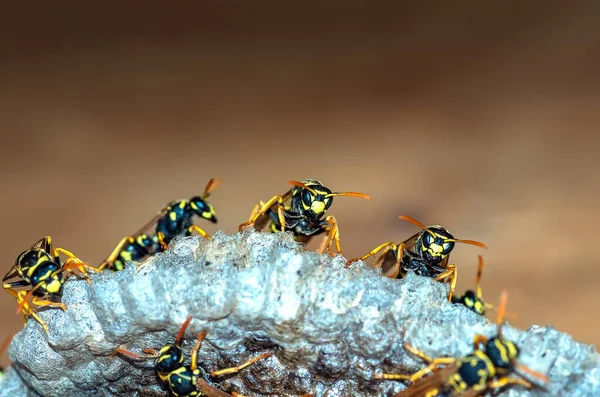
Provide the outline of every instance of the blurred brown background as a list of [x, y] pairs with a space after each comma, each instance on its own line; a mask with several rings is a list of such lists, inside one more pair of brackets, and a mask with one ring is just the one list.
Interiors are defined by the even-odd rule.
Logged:
[[[337, 198], [331, 211], [340, 221], [342, 244], [347, 256], [356, 257], [387, 240], [401, 241], [417, 230], [396, 216], [408, 214], [427, 224], [442, 223], [458, 237], [485, 241], [484, 295], [493, 303], [505, 287], [511, 292], [509, 308], [521, 315], [520, 326], [551, 324], [590, 344], [600, 342], [597, 302], [600, 298], [597, 252], [592, 249], [598, 243], [599, 141], [600, 3], [564, 2], [559, 7], [545, 1], [487, 3], [417, 2], [371, 3], [351, 0], [343, 2], [302, 3], [299, 7], [263, 2], [154, 2], [116, 6], [58, 2], [3, 7], [0, 26], [1, 63], [0, 128], [2, 263], [7, 271], [19, 253], [46, 234], [87, 261], [99, 264], [123, 235], [133, 232], [169, 201], [200, 193], [210, 176], [225, 180], [211, 198], [219, 217], [219, 227], [234, 232], [257, 201], [288, 190], [287, 179], [317, 178], [333, 189], [362, 191], [373, 196], [372, 202], [348, 198]], [[458, 245], [452, 258], [460, 267], [459, 291], [473, 286], [479, 248]], [[2, 292], [2, 336], [22, 326], [13, 298]], [[217, 228], [199, 221], [211, 234]]]

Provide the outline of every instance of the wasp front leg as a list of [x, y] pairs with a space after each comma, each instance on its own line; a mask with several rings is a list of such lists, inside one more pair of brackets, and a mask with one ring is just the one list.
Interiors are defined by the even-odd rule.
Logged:
[[346, 263], [346, 267], [350, 267], [354, 262], [360, 261], [364, 261], [368, 258], [376, 255], [381, 252], [383, 254], [379, 257], [382, 258], [388, 253], [388, 251], [392, 250], [396, 251], [399, 247], [393, 242], [386, 242], [375, 248], [365, 255], [359, 258], [350, 259]]
[[230, 374], [236, 373], [249, 366], [260, 360], [267, 358], [274, 354], [270, 352], [267, 352], [255, 357], [240, 365], [241, 366], [227, 368], [211, 372], [211, 376], [215, 377]]
[[19, 291], [14, 290], [11, 286], [12, 283], [4, 283], [3, 286], [7, 292], [13, 296], [17, 300], [18, 306], [22, 306], [22, 310], [24, 318], [24, 326], [27, 322], [28, 315], [31, 315], [43, 328], [46, 333], [49, 334], [49, 330], [46, 324], [26, 301], [24, 303], [27, 292], [23, 290]]
[[408, 344], [404, 344], [405, 349], [414, 355], [420, 358], [428, 364], [426, 367], [411, 375], [383, 374], [375, 374], [375, 378], [380, 379], [388, 379], [409, 380], [414, 383], [416, 381], [429, 373], [434, 371], [441, 366], [451, 364], [457, 361], [456, 359], [451, 357], [445, 357], [433, 359], [428, 356], [423, 352]]
[[284, 207], [283, 203], [284, 199], [281, 195], [276, 195], [269, 200], [260, 207], [257, 211], [253, 209], [253, 215], [248, 222], [242, 223], [238, 229], [241, 233], [245, 227], [252, 226], [258, 219], [261, 215], [266, 214], [276, 203], [278, 206], [278, 218], [281, 226], [281, 230], [285, 230], [285, 218], [283, 212]]
[[450, 282], [449, 280], [450, 288], [448, 298], [449, 301], [452, 302], [452, 297], [454, 292], [456, 288], [457, 278], [457, 270], [456, 265], [452, 264], [447, 266], [447, 269], [434, 278], [434, 281], [442, 281], [450, 276]]
[[210, 236], [202, 229], [199, 227], [195, 225], [193, 225], [188, 228], [188, 231], [191, 235], [191, 233], [195, 232], [202, 236], [204, 238], [208, 240], [210, 240]]
[[[63, 263], [63, 267], [66, 267], [72, 263], [78, 265], [76, 266], [81, 274], [86, 280], [88, 284], [91, 284], [91, 278], [90, 280], [87, 270], [99, 273], [103, 273], [103, 270], [88, 265], [71, 252], [67, 250], [60, 248], [56, 248], [53, 250], [57, 253], [61, 253], [69, 258]], [[69, 269], [65, 269], [71, 273], [73, 272]]]
[[331, 248], [335, 240], [336, 247], [338, 254], [342, 254], [340, 243], [339, 234], [339, 229], [336, 218], [330, 215], [324, 220], [321, 227], [325, 228], [326, 234], [323, 239], [317, 252], [320, 254], [322, 254], [326, 247], [329, 255], [334, 255], [334, 254]]
[[504, 377], [499, 379], [490, 381], [488, 384], [488, 388], [493, 389], [499, 389], [504, 387], [508, 385], [519, 385], [523, 386], [528, 389], [533, 388], [533, 384], [522, 378], [518, 378]]

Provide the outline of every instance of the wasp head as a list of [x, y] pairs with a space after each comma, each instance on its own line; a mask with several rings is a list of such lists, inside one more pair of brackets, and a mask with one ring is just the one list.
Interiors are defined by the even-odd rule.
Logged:
[[170, 373], [183, 365], [184, 360], [184, 356], [182, 350], [180, 346], [175, 344], [170, 344], [163, 347], [159, 352], [156, 361], [155, 365], [155, 369], [157, 373], [162, 380], [166, 379]]
[[486, 307], [485, 303], [480, 296], [478, 296], [476, 292], [472, 290], [468, 290], [459, 298], [453, 298], [453, 303], [460, 303], [476, 313], [480, 315], [485, 315]]
[[311, 220], [315, 221], [322, 218], [327, 210], [331, 206], [333, 198], [331, 190], [323, 186], [321, 182], [314, 180], [303, 180], [304, 187], [300, 189], [300, 193], [302, 207], [306, 216]]
[[216, 213], [212, 205], [208, 202], [201, 196], [194, 196], [190, 201], [190, 206], [194, 213], [198, 216], [208, 220], [214, 223], [217, 223]]
[[497, 336], [489, 340], [485, 346], [485, 352], [492, 362], [495, 367], [500, 371], [497, 372], [505, 373], [513, 370], [515, 366], [519, 354], [519, 350], [516, 344], [499, 336]]
[[416, 247], [417, 253], [427, 260], [430, 263], [439, 263], [447, 257], [454, 248], [456, 239], [450, 234], [448, 230], [440, 226], [431, 226], [421, 232], [416, 243]]

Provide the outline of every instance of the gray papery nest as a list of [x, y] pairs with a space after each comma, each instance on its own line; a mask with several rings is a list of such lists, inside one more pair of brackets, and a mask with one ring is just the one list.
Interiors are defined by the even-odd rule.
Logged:
[[[250, 230], [230, 235], [218, 231], [210, 241], [195, 237], [175, 239], [169, 250], [150, 259], [139, 269], [130, 263], [124, 271], [92, 276], [93, 284], [73, 278], [65, 283], [61, 301], [69, 307], [65, 313], [58, 309], [39, 310], [50, 329], [49, 337], [35, 320], [30, 319], [23, 331], [16, 335], [9, 349], [12, 365], [0, 381], [0, 396], [164, 396], [169, 394], [153, 370], [153, 360], [135, 362], [114, 352], [118, 346], [140, 354], [143, 348], [158, 349], [173, 340], [188, 315], [195, 317], [187, 330], [183, 346], [187, 361], [198, 333], [205, 328], [208, 332], [199, 354], [199, 367], [208, 372], [237, 365], [258, 354], [271, 351], [275, 354], [234, 375], [218, 379], [221, 387], [250, 396], [298, 396], [309, 392], [321, 396], [389, 396], [405, 387], [402, 382], [372, 379], [375, 372], [412, 373], [425, 365], [406, 352], [402, 344], [407, 342], [433, 357], [465, 355], [471, 351], [473, 336], [478, 333], [491, 337], [496, 334], [496, 325], [464, 307], [447, 302], [447, 285], [410, 274], [403, 280], [386, 279], [360, 261], [350, 269], [344, 268], [345, 258], [307, 252], [287, 234], [260, 233]], [[509, 387], [499, 396], [600, 396], [600, 361], [594, 347], [575, 342], [570, 336], [548, 327], [532, 326], [525, 332], [505, 324], [503, 334], [521, 347], [520, 361], [535, 370], [548, 374], [551, 380], [545, 389], [526, 390], [520, 387]]]

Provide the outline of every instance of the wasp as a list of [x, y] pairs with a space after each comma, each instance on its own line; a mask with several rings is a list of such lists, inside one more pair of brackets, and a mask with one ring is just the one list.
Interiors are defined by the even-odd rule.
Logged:
[[[207, 333], [206, 331], [200, 332], [192, 352], [190, 365], [184, 365], [184, 356], [181, 344], [187, 327], [192, 319], [190, 315], [181, 327], [173, 344], [167, 344], [157, 352], [152, 349], [144, 349], [145, 357], [118, 347], [117, 352], [134, 359], [156, 359], [154, 368], [159, 378], [167, 383], [172, 395], [180, 397], [210, 397], [233, 396], [244, 397], [236, 393], [228, 394], [209, 384], [198, 367], [197, 356], [203, 340]], [[211, 372], [209, 376], [216, 377], [236, 373], [262, 359], [269, 357], [273, 354], [269, 352], [255, 357], [249, 360], [242, 365]]]
[[[36, 306], [58, 307], [66, 311], [66, 307], [63, 303], [42, 299], [46, 296], [52, 297], [60, 294], [65, 281], [64, 272], [74, 273], [73, 269], [77, 268], [82, 276], [91, 284], [87, 270], [102, 273], [102, 270], [87, 265], [71, 252], [62, 248], [53, 248], [50, 236], [46, 236], [37, 242], [29, 249], [21, 253], [17, 258], [15, 263], [3, 279], [3, 288], [16, 299], [19, 304], [17, 312], [23, 312], [26, 324], [28, 314], [34, 317], [42, 326], [47, 333], [49, 332], [46, 324], [35, 312], [27, 300], [32, 296], [31, 303]], [[16, 287], [31, 287], [31, 290], [15, 290]], [[64, 254], [67, 258], [63, 264], [59, 255]], [[16, 277], [21, 277], [18, 281], [6, 282]]]
[[[11, 335], [5, 339], [0, 347], [0, 355], [2, 355], [7, 349], [12, 339], [13, 335]], [[5, 369], [4, 368], [0, 366], [0, 380], [2, 376]]]
[[457, 277], [457, 270], [455, 264], [448, 264], [449, 256], [457, 242], [476, 246], [487, 249], [486, 245], [480, 242], [472, 240], [457, 239], [445, 228], [439, 225], [427, 226], [408, 216], [400, 216], [399, 219], [410, 222], [420, 227], [422, 230], [399, 244], [388, 242], [381, 244], [362, 257], [349, 260], [346, 264], [347, 268], [353, 263], [360, 260], [364, 260], [381, 252], [381, 254], [376, 263], [376, 267], [381, 267], [384, 275], [390, 278], [403, 278], [409, 270], [413, 270], [416, 274], [432, 278], [436, 281], [444, 281], [449, 280], [450, 290], [448, 298], [451, 302], [456, 285]]
[[459, 358], [445, 357], [433, 359], [415, 348], [408, 344], [404, 345], [407, 351], [425, 361], [428, 365], [424, 368], [411, 375], [391, 374], [380, 373], [375, 375], [376, 379], [408, 380], [413, 384], [392, 397], [475, 397], [484, 395], [488, 391], [505, 387], [509, 385], [521, 385], [530, 390], [534, 385], [523, 377], [511, 377], [510, 375], [522, 376], [517, 370], [544, 382], [550, 381], [546, 376], [525, 366], [517, 361], [520, 352], [518, 346], [513, 342], [504, 338], [502, 334], [502, 324], [504, 320], [507, 298], [507, 294], [504, 290], [501, 296], [498, 312], [497, 327], [497, 335], [489, 340], [484, 335], [476, 335], [473, 342], [474, 346], [474, 351], [465, 357]]
[[327, 247], [328, 252], [333, 255], [332, 246], [335, 241], [337, 252], [341, 253], [338, 224], [334, 216], [330, 215], [323, 218], [333, 202], [333, 197], [340, 196], [356, 197], [371, 200], [371, 197], [365, 194], [356, 192], [333, 192], [319, 181], [312, 179], [307, 179], [301, 182], [295, 181], [288, 181], [294, 187], [282, 195], [276, 195], [266, 202], [260, 201], [255, 207], [251, 214], [249, 221], [239, 225], [239, 232], [249, 225], [260, 231], [268, 226], [271, 232], [291, 231], [294, 235], [295, 240], [306, 244], [312, 237], [323, 233], [327, 234], [319, 249], [320, 253]]
[[485, 315], [486, 309], [493, 309], [494, 306], [484, 301], [483, 298], [481, 285], [480, 285], [483, 267], [483, 259], [481, 255], [478, 255], [478, 267], [476, 279], [476, 285], [475, 290], [468, 290], [464, 292], [462, 296], [452, 296], [452, 303], [461, 304], [465, 306], [474, 312], [480, 315]]
[[[194, 215], [208, 220], [213, 223], [217, 223], [216, 213], [212, 205], [207, 200], [212, 192], [217, 188], [221, 181], [213, 178], [209, 180], [202, 195], [193, 197], [188, 200], [180, 200], [171, 202], [138, 231], [132, 235], [124, 237], [117, 245], [105, 261], [100, 265], [100, 269], [107, 268], [119, 271], [123, 269], [126, 262], [131, 261], [139, 262], [156, 253], [166, 250], [170, 241], [175, 237], [188, 236], [195, 232], [208, 239], [208, 234], [201, 228], [193, 224], [192, 219]], [[154, 233], [146, 233], [154, 226]]]

